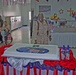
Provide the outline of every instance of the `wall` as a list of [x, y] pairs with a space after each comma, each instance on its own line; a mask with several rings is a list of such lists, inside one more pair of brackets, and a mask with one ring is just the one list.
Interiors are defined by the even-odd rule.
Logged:
[[[37, 16], [39, 12], [39, 5], [51, 5], [51, 12], [50, 10], [49, 14], [45, 14], [45, 17], [49, 17], [49, 19], [51, 15], [52, 16], [55, 12], [59, 17], [61, 20], [62, 18], [65, 19], [71, 19], [69, 20], [74, 19], [72, 16], [70, 16], [69, 12], [66, 11], [69, 10], [71, 7], [73, 11], [74, 10], [76, 13], [76, 1], [74, 0], [69, 0], [67, 3], [67, 0], [59, 0], [59, 2], [56, 1], [58, 0], [48, 0], [48, 2], [45, 0], [39, 0], [39, 2], [38, 2], [35, 0], [25, 0], [28, 2], [24, 5], [18, 5], [10, 6], [10, 5], [6, 7], [2, 6], [2, 0], [0, 0], [0, 14], [6, 16], [12, 16], [21, 15], [22, 17], [22, 24], [28, 24], [28, 11], [32, 9], [30, 8], [34, 9], [34, 15], [36, 15]], [[63, 12], [61, 15], [59, 12], [60, 9], [64, 10], [63, 11]]]
[[[32, 9], [34, 9], [34, 14], [36, 17], [39, 13], [39, 5], [50, 5], [50, 3], [51, 5], [50, 0], [47, 2], [45, 1], [47, 0], [39, 0], [39, 2], [35, 1], [37, 0], [32, 0], [31, 3], [32, 7], [31, 5]], [[47, 13], [45, 16], [48, 15]], [[50, 13], [51, 13], [51, 12], [50, 11]]]
[[[53, 18], [55, 13], [59, 19], [53, 19], [54, 24], [52, 25], [58, 28], [57, 31], [58, 32], [62, 32], [60, 31], [64, 32], [65, 30], [66, 33], [67, 31], [66, 29], [66, 32], [65, 29], [66, 27], [69, 31], [69, 28], [72, 28], [71, 30], [73, 31], [71, 32], [76, 32], [76, 29], [73, 29], [76, 28], [76, 4], [76, 0], [67, 0], [69, 1], [65, 0], [58, 0], [60, 1], [54, 0], [47, 0], [49, 1], [43, 0], [39, 0], [39, 2], [35, 1], [37, 0], [33, 0], [31, 1], [32, 9], [33, 11], [34, 9], [34, 18], [38, 16], [37, 15], [40, 13], [43, 13], [45, 18], [51, 20], [52, 16]], [[47, 6], [51, 5], [49, 6], [51, 6], [51, 10], [49, 11], [43, 12], [39, 12], [39, 6], [44, 6], [42, 5]], [[64, 25], [62, 26], [59, 24], [64, 23]], [[74, 15], [71, 13], [75, 13]], [[56, 33], [56, 30], [55, 31]]]
[[20, 9], [21, 7], [21, 11], [22, 23], [24, 26], [25, 24], [28, 25], [29, 23], [29, 11], [31, 11], [31, 4], [27, 4], [24, 6], [25, 5], [21, 5]]
[[[69, 1], [65, 0], [59, 0], [59, 2], [56, 0], [48, 0], [48, 2], [45, 0], [39, 0], [39, 2], [38, 2], [34, 0], [32, 0], [32, 9], [34, 9], [34, 15], [36, 15], [37, 16], [39, 12], [39, 5], [50, 5], [51, 6], [51, 10], [49, 14], [45, 14], [45, 12], [43, 12], [45, 15], [45, 17], [49, 17], [50, 19], [50, 16], [54, 15], [55, 12], [59, 18], [64, 20], [65, 19], [69, 20], [73, 20], [76, 19], [69, 14], [71, 13], [67, 11], [70, 10], [70, 7], [72, 11], [73, 10], [76, 14], [76, 0], [67, 0]], [[61, 15], [60, 13], [61, 11]]]
[[13, 5], [3, 6], [2, 1], [3, 0], [0, 0], [0, 16], [1, 14], [4, 20], [5, 15], [6, 16], [21, 16], [22, 18], [22, 25], [28, 25], [29, 24], [29, 20], [28, 16], [29, 16], [28, 12], [31, 10], [31, 6], [30, 8], [31, 4], [30, 2], [32, 2], [30, 0], [26, 0], [26, 4], [24, 5], [16, 4], [18, 5]]

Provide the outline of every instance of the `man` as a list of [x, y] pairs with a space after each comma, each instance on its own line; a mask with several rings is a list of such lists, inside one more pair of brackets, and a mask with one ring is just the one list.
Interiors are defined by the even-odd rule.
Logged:
[[48, 44], [49, 34], [50, 28], [47, 22], [44, 18], [43, 14], [41, 12], [38, 16], [38, 20], [36, 22], [34, 26], [33, 35], [34, 33], [34, 40], [35, 38], [34, 43], [37, 44]]
[[10, 29], [9, 29], [7, 21], [4, 21], [4, 27], [3, 25], [4, 34], [3, 38], [4, 36], [4, 43], [7, 44], [7, 41]]
[[0, 16], [0, 27], [3, 27], [3, 21], [1, 15]]
[[3, 43], [3, 38], [1, 33], [2, 29], [0, 26], [0, 43]]

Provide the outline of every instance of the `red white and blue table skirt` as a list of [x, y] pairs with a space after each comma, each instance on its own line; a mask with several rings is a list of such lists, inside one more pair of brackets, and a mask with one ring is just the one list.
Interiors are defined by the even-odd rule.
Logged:
[[59, 61], [45, 60], [44, 59], [43, 64], [39, 64], [41, 63], [37, 61], [38, 62], [34, 62], [30, 63], [30, 61], [27, 65], [23, 66], [23, 70], [20, 71], [12, 67], [7, 61], [7, 57], [2, 57], [1, 55], [3, 54], [4, 48], [12, 46], [13, 45], [5, 45], [7, 46], [0, 47], [0, 75], [76, 75], [76, 70], [75, 72], [76, 66], [76, 60], [73, 56], [72, 50], [71, 49], [70, 56], [70, 60], [64, 60], [66, 61], [61, 60]]

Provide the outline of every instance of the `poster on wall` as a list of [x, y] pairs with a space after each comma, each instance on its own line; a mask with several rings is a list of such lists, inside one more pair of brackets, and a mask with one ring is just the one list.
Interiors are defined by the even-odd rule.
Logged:
[[40, 5], [39, 8], [39, 12], [44, 14], [46, 18], [49, 18], [49, 16], [51, 12], [51, 5]]
[[39, 7], [39, 12], [50, 12], [51, 10], [51, 6], [50, 5], [46, 6], [48, 5], [42, 5], [40, 6]]

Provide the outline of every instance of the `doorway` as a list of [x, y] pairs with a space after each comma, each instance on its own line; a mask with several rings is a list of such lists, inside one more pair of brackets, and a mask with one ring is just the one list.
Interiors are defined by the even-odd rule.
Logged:
[[21, 16], [6, 16], [5, 19], [5, 21], [7, 21], [9, 28], [12, 30], [21, 26]]

